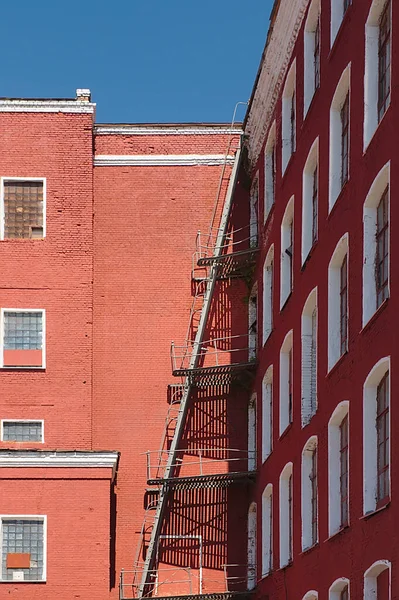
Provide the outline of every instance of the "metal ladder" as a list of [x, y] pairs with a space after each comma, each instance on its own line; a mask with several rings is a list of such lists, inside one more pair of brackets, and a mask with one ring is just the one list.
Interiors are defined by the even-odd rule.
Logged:
[[[146, 587], [150, 584], [149, 578], [151, 570], [156, 558], [158, 537], [161, 531], [168, 492], [168, 486], [163, 486], [160, 490], [157, 508], [154, 517], [154, 522], [143, 566], [141, 581], [138, 587], [138, 597], [141, 598], [145, 592]], [[230, 176], [220, 220], [220, 224], [215, 246], [214, 255], [219, 256], [223, 250], [225, 238], [227, 234], [228, 222], [234, 192], [237, 180], [241, 158], [243, 137], [241, 133], [232, 170]], [[201, 349], [209, 314], [214, 290], [217, 279], [217, 265], [213, 265], [210, 270], [203, 299], [203, 305], [193, 346], [193, 350], [190, 360], [190, 368], [196, 368], [200, 357]], [[167, 479], [172, 476], [176, 463], [177, 450], [183, 433], [192, 387], [188, 377], [186, 377], [175, 428], [167, 463], [164, 472], [164, 478]], [[226, 155], [216, 199], [215, 207], [212, 217], [212, 226], [217, 215], [226, 169], [229, 163], [228, 158], [234, 133], [232, 133]]]

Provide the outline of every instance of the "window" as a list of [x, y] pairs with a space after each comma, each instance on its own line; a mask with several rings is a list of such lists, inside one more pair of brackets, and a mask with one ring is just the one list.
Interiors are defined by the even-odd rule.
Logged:
[[328, 480], [329, 488], [328, 492], [329, 504], [329, 536], [333, 535], [349, 523], [349, 416], [349, 402], [343, 401], [335, 409], [329, 421], [328, 428]]
[[364, 385], [363, 406], [363, 460], [364, 472], [363, 476], [364, 494], [364, 515], [372, 512], [389, 502], [390, 492], [390, 403], [389, 358], [384, 358], [377, 363], [368, 376]]
[[305, 23], [304, 34], [304, 117], [306, 115], [315, 92], [320, 85], [320, 0], [313, 0], [310, 5], [307, 18]]
[[1, 230], [1, 239], [22, 239], [43, 238], [45, 234], [44, 227], [45, 179], [39, 179], [25, 180], [20, 178], [2, 178], [2, 196], [3, 216]]
[[330, 111], [330, 135], [329, 162], [330, 166], [329, 189], [329, 210], [331, 211], [343, 187], [349, 176], [349, 161], [350, 105], [349, 95], [350, 85], [350, 63], [346, 68], [341, 76], [332, 101]]
[[329, 593], [329, 597], [328, 595], [329, 600], [349, 600], [350, 596], [349, 595], [349, 583], [348, 579], [344, 578], [339, 578], [330, 586]]
[[292, 422], [293, 416], [293, 380], [292, 365], [293, 333], [291, 330], [286, 336], [280, 351], [280, 404], [279, 427], [279, 433], [282, 434]]
[[257, 422], [256, 411], [257, 398], [256, 394], [257, 393], [253, 394], [249, 403], [248, 410], [248, 471], [256, 471], [256, 446], [257, 448], [256, 439]]
[[247, 549], [248, 557], [247, 584], [248, 590], [253, 590], [256, 585], [257, 576], [256, 569], [256, 542], [257, 520], [257, 506], [254, 501], [249, 507], [248, 516], [248, 545]]
[[348, 93], [341, 108], [340, 114], [342, 134], [341, 135], [341, 189], [348, 180], [349, 164], [349, 95]]
[[3, 367], [17, 368], [17, 367], [40, 368], [44, 367], [44, 311], [32, 309], [2, 309], [3, 347], [2, 355], [3, 361]]
[[280, 476], [280, 483], [279, 481], [280, 492], [279, 499], [280, 503], [279, 518], [280, 540], [280, 568], [286, 566], [292, 562], [293, 550], [293, 498], [292, 463], [288, 463], [284, 468]]
[[43, 421], [25, 421], [21, 420], [13, 421], [8, 421], [2, 420], [2, 441], [21, 442], [43, 442]]
[[318, 598], [318, 593], [315, 591], [311, 591], [306, 593], [302, 600], [317, 600]]
[[266, 372], [262, 382], [262, 462], [264, 462], [272, 452], [273, 444], [272, 413], [273, 405], [273, 366], [271, 365]]
[[379, 0], [373, 0], [366, 23], [365, 34], [365, 75], [364, 120], [364, 149], [366, 149], [378, 125], [390, 104], [391, 88], [391, 4], [390, 0], [386, 2]]
[[295, 91], [296, 85], [296, 64], [294, 61], [288, 73], [283, 91], [282, 100], [282, 172], [284, 173], [291, 157], [296, 147], [296, 95]]
[[345, 255], [342, 261], [340, 269], [340, 355], [343, 355], [347, 350], [348, 326], [348, 292], [347, 269], [347, 255]]
[[31, 516], [33, 517], [5, 516], [1, 518], [2, 558], [2, 581], [45, 581], [45, 517]]
[[257, 285], [256, 283], [251, 292], [249, 300], [248, 314], [249, 340], [248, 338], [249, 346], [249, 360], [255, 360], [257, 353]]
[[268, 575], [272, 571], [273, 565], [273, 528], [272, 495], [272, 483], [266, 486], [262, 495], [262, 576]]
[[265, 192], [264, 196], [265, 200], [264, 211], [264, 222], [265, 222], [272, 207], [275, 201], [276, 155], [276, 125], [275, 121], [270, 129], [265, 149]]
[[302, 454], [302, 502], [301, 506], [302, 512], [302, 551], [310, 548], [316, 544], [318, 540], [318, 489], [317, 466], [317, 437], [312, 437], [305, 445]]
[[281, 226], [281, 263], [280, 267], [281, 271], [280, 284], [280, 308], [283, 307], [291, 293], [293, 288], [293, 272], [294, 234], [293, 230], [294, 220], [294, 198], [292, 197], [288, 203], [283, 218]]
[[273, 324], [273, 281], [274, 259], [274, 246], [272, 245], [267, 253], [263, 269], [263, 343], [264, 345], [272, 332]]
[[363, 213], [363, 234], [364, 244], [363, 249], [364, 253], [363, 260], [363, 325], [365, 325], [373, 315], [378, 307], [389, 297], [389, 273], [390, 269], [389, 236], [389, 227], [390, 163], [387, 163], [381, 170], [373, 182], [364, 204]]
[[366, 572], [364, 576], [364, 600], [391, 600], [391, 563], [387, 560], [379, 560], [374, 563]]
[[311, 293], [306, 301], [302, 314], [302, 320], [301, 318], [302, 328], [301, 338], [302, 344], [302, 377], [301, 381], [302, 393], [301, 413], [302, 421], [302, 427], [308, 424], [315, 413], [317, 409], [317, 289], [315, 288]]
[[318, 234], [318, 197], [319, 193], [318, 172], [318, 137], [313, 144], [306, 161], [303, 173], [303, 190], [302, 213], [302, 265], [305, 262], [313, 246], [317, 240]]
[[352, 2], [352, 0], [331, 0], [331, 30], [330, 28], [331, 36], [330, 45], [332, 46], [334, 42], [342, 21], [345, 15], [345, 14]]
[[258, 225], [259, 203], [259, 178], [258, 173], [254, 179], [251, 187], [250, 198], [250, 248], [257, 248], [258, 244]]
[[347, 351], [348, 329], [348, 281], [347, 277], [348, 251], [348, 234], [345, 234], [338, 243], [329, 264], [328, 275], [328, 367], [330, 371], [342, 355]]

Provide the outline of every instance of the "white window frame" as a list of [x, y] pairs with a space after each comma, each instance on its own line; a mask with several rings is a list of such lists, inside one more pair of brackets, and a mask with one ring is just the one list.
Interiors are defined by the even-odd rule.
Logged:
[[331, 11], [330, 34], [330, 47], [332, 48], [333, 45], [344, 18], [346, 11], [344, 13], [343, 6], [343, 0], [331, 0]]
[[[318, 446], [317, 436], [312, 436], [306, 443], [302, 451], [301, 470], [301, 506], [302, 528], [302, 551], [306, 551], [318, 543], [318, 531], [316, 541], [313, 543], [312, 536], [312, 483], [310, 477], [312, 470], [312, 465], [313, 453], [317, 452]], [[316, 480], [318, 485], [318, 474], [316, 474]]]
[[262, 578], [267, 576], [273, 571], [273, 485], [269, 483], [265, 488], [262, 494]]
[[[46, 313], [45, 309], [35, 308], [0, 308], [0, 315], [0, 368], [4, 368], [12, 370], [44, 370], [46, 367]], [[42, 366], [15, 366], [17, 367], [4, 366], [4, 317], [7, 312], [34, 313], [42, 312]]]
[[350, 580], [344, 577], [341, 577], [334, 581], [332, 585], [330, 586], [328, 600], [340, 600], [341, 596], [341, 592], [348, 586], [349, 598], [350, 598]]
[[[368, 16], [365, 27], [365, 62], [364, 85], [364, 130], [363, 151], [365, 152], [371, 141], [379, 125], [378, 106], [379, 71], [379, 48], [380, 18], [384, 9], [386, 4], [386, 0], [373, 0]], [[391, 93], [392, 91], [392, 28], [391, 30]], [[391, 25], [392, 23], [392, 1], [391, 3]]]
[[315, 34], [318, 23], [319, 25], [319, 53], [321, 46], [321, 29], [320, 25], [321, 7], [320, 0], [313, 0], [310, 5], [304, 29], [304, 119], [306, 116], [314, 95], [316, 91], [315, 86]]
[[[302, 427], [305, 427], [316, 413], [318, 401], [317, 397], [318, 351], [318, 304], [317, 287], [312, 290], [306, 301], [302, 312], [301, 323], [301, 414]], [[313, 339], [313, 314], [316, 309], [316, 344], [315, 363], [316, 382], [315, 399], [311, 398], [313, 394], [312, 381], [313, 368], [311, 355]]]
[[[341, 333], [340, 324], [341, 310], [340, 297], [341, 267], [346, 255], [347, 259], [347, 264], [349, 267], [349, 236], [346, 232], [341, 238], [335, 248], [328, 267], [328, 363], [328, 371], [330, 371], [340, 359], [343, 354], [341, 354]], [[349, 324], [349, 301], [347, 308], [348, 322]], [[349, 276], [348, 278], [347, 287], [349, 291]]]
[[392, 577], [391, 562], [388, 560], [378, 560], [369, 567], [366, 571], [364, 575], [364, 600], [373, 600], [377, 599], [377, 577], [384, 571], [388, 569], [389, 571], [389, 600], [391, 600], [392, 588]]
[[263, 271], [263, 325], [262, 329], [263, 337], [263, 345], [266, 343], [273, 329], [273, 308], [274, 304], [273, 300], [274, 292], [274, 244], [272, 244], [268, 251], [264, 262]]
[[257, 506], [256, 502], [251, 502], [248, 512], [247, 530], [248, 528], [247, 543], [247, 556], [248, 560], [247, 567], [247, 587], [249, 591], [255, 589], [257, 580]]
[[[342, 133], [341, 110], [347, 96], [349, 93], [349, 131], [348, 152], [350, 158], [351, 140], [350, 130], [351, 128], [351, 120], [350, 116], [351, 108], [350, 96], [351, 66], [350, 62], [343, 72], [336, 88], [330, 108], [330, 131], [329, 154], [330, 175], [329, 176], [329, 212], [331, 211], [342, 189], [341, 180], [342, 154]], [[350, 176], [350, 161], [349, 159], [348, 172], [348, 180]]]
[[[328, 480], [329, 536], [335, 535], [341, 528], [341, 500], [340, 477], [341, 471], [340, 467], [341, 433], [340, 427], [344, 418], [348, 415], [348, 463], [350, 459], [350, 438], [349, 401], [342, 401], [336, 407], [328, 423]], [[348, 469], [348, 497], [350, 492], [350, 474]], [[349, 502], [348, 503], [348, 524], [350, 523]]]
[[[316, 174], [319, 180], [319, 138], [316, 138], [309, 152], [303, 172], [302, 185], [302, 190], [303, 194], [302, 201], [302, 266], [305, 262], [314, 244], [312, 237], [313, 229], [313, 194], [314, 178]], [[319, 181], [317, 189], [319, 190]]]
[[262, 381], [262, 463], [265, 462], [272, 452], [273, 448], [273, 365], [270, 365], [266, 371]]
[[275, 120], [270, 128], [265, 148], [264, 157], [264, 172], [265, 176], [264, 189], [264, 223], [265, 223], [272, 207], [275, 202], [276, 178], [276, 123]]
[[0, 571], [0, 583], [11, 584], [13, 585], [18, 584], [23, 584], [42, 583], [47, 581], [47, 515], [5, 514], [0, 514], [0, 536], [1, 544], [3, 539], [3, 522], [10, 520], [39, 520], [43, 521], [43, 574], [42, 579], [36, 580], [22, 580], [24, 581], [6, 580], [2, 579], [2, 571]]
[[25, 444], [40, 443], [45, 443], [44, 428], [44, 420], [36, 419], [14, 419], [9, 418], [5, 419], [1, 419], [0, 441], [4, 442], [4, 423], [41, 423], [41, 431], [42, 435], [40, 441], [29, 441], [23, 442], [10, 440], [6, 440], [6, 443], [21, 443]]
[[[377, 311], [377, 300], [375, 266], [377, 247], [376, 241], [377, 223], [377, 208], [384, 192], [387, 186], [389, 186], [389, 198], [388, 200], [389, 220], [390, 225], [391, 200], [390, 175], [390, 160], [382, 168], [374, 180], [367, 195], [363, 208], [363, 291], [362, 295], [363, 305], [363, 328]], [[390, 252], [389, 255], [389, 265], [388, 294], [390, 287]], [[390, 226], [387, 234], [390, 239]]]
[[376, 510], [377, 506], [378, 467], [377, 464], [377, 431], [376, 427], [377, 405], [377, 389], [381, 380], [388, 370], [390, 410], [389, 411], [390, 435], [389, 440], [389, 449], [390, 457], [388, 475], [390, 494], [391, 492], [391, 477], [392, 459], [391, 455], [392, 447], [391, 443], [392, 427], [392, 403], [390, 357], [388, 356], [381, 359], [373, 366], [366, 379], [363, 388], [363, 507], [364, 515], [370, 514]]
[[[289, 389], [290, 381], [289, 370], [290, 366], [289, 361], [289, 352], [291, 349], [291, 376], [293, 380], [293, 372], [292, 365], [294, 356], [293, 355], [293, 330], [290, 330], [287, 334], [280, 349], [279, 382], [279, 435], [281, 436], [291, 424], [290, 418], [289, 401]], [[293, 396], [292, 398], [292, 416], [293, 414]], [[293, 388], [293, 381], [291, 381], [292, 390]]]
[[[292, 292], [294, 283], [295, 234], [294, 233], [294, 196], [292, 196], [289, 201], [285, 210], [281, 225], [281, 249], [280, 272], [280, 310], [282, 309], [290, 296]], [[292, 255], [290, 258], [286, 251], [291, 245], [290, 235], [292, 235]]]
[[[5, 219], [4, 196], [4, 186], [5, 182], [16, 182], [20, 181], [33, 182], [43, 182], [43, 237], [38, 239], [42, 239], [46, 237], [46, 184], [47, 182], [45, 177], [4, 177], [6, 176], [0, 178], [0, 240], [4, 241], [12, 238], [4, 238], [5, 230]], [[22, 238], [22, 239], [18, 241], [25, 241], [28, 238]], [[30, 240], [33, 238], [29, 238]]]
[[[280, 542], [279, 546], [280, 556], [280, 569], [290, 564], [293, 558], [293, 527], [294, 523], [293, 512], [289, 514], [289, 497], [288, 482], [291, 475], [292, 491], [292, 510], [294, 505], [293, 467], [293, 463], [290, 462], [285, 465], [280, 475], [279, 482], [279, 532]], [[291, 519], [291, 527], [289, 527], [289, 522]], [[291, 530], [291, 540], [289, 534]]]
[[[294, 153], [295, 149], [291, 150], [291, 136], [292, 132], [291, 125], [291, 118], [292, 98], [294, 97], [297, 104], [296, 85], [296, 60], [294, 60], [288, 72], [285, 83], [282, 95], [282, 173], [284, 174], [291, 157]], [[297, 111], [295, 105], [295, 121], [294, 125], [295, 129], [295, 138], [296, 140], [297, 118]]]

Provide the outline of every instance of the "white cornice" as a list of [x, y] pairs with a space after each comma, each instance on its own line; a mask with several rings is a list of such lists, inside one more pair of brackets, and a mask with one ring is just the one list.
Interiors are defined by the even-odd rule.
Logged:
[[41, 468], [45, 467], [56, 468], [111, 468], [114, 475], [118, 458], [118, 452], [104, 452], [64, 451], [28, 450], [0, 450], [0, 468], [8, 467], [17, 468], [25, 468], [30, 467]]
[[94, 166], [202, 166], [209, 166], [222, 165], [225, 161], [229, 164], [233, 164], [234, 160], [234, 156], [226, 156], [222, 154], [214, 155], [203, 155], [190, 154], [186, 155], [97, 155], [94, 159]]
[[32, 112], [39, 113], [43, 112], [68, 113], [79, 113], [94, 114], [95, 110], [96, 104], [87, 101], [69, 100], [44, 100], [10, 99], [0, 99], [0, 112]]
[[225, 126], [198, 126], [186, 127], [177, 125], [172, 127], [133, 125], [127, 126], [95, 126], [95, 135], [135, 135], [140, 136], [163, 135], [185, 135], [189, 136], [196, 135], [238, 135], [242, 134], [242, 128], [237, 128], [231, 129]]
[[245, 133], [248, 137], [249, 158], [252, 165], [257, 161], [272, 119], [277, 100], [291, 59], [292, 53], [308, 5], [310, 0], [281, 0], [271, 31], [260, 68], [259, 75], [249, 111], [246, 124]]

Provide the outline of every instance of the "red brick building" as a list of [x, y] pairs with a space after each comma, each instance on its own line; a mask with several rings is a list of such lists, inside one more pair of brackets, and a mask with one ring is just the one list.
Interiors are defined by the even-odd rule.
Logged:
[[144, 597], [197, 597], [221, 600], [252, 595], [270, 600], [361, 599], [393, 600], [399, 596], [395, 572], [397, 549], [395, 526], [395, 437], [390, 434], [396, 411], [391, 399], [395, 384], [396, 339], [393, 325], [397, 279], [390, 258], [394, 252], [396, 162], [393, 133], [397, 106], [395, 87], [399, 11], [393, 0], [281, 0], [275, 3], [271, 25], [243, 128], [234, 124], [97, 125], [89, 90], [78, 90], [76, 100], [0, 100], [0, 259], [0, 369], [0, 478], [1, 591], [10, 598], [129, 600]]

